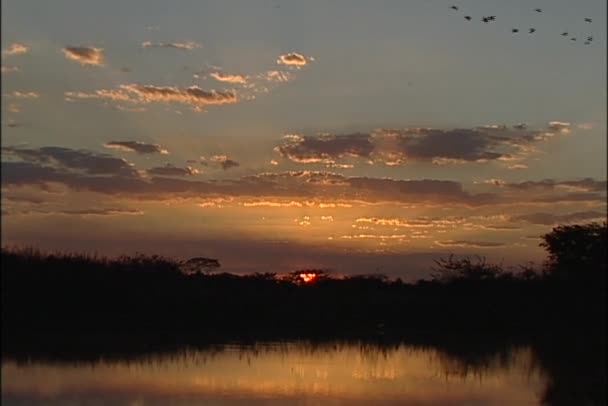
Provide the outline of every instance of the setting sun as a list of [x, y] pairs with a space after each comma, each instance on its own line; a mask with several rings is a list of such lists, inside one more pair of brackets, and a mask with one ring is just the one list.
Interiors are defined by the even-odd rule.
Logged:
[[301, 273], [300, 272], [299, 277], [303, 282], [308, 283], [314, 282], [317, 279], [318, 275], [317, 273], [310, 272], [308, 273]]

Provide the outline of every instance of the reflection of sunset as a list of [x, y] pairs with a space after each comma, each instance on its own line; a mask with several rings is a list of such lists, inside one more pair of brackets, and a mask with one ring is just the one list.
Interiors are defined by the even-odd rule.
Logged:
[[[482, 404], [537, 404], [537, 391], [542, 383], [542, 377], [536, 374], [527, 375], [531, 361], [529, 352], [524, 350], [515, 353], [508, 369], [492, 364], [481, 377], [463, 377], [461, 369], [453, 370], [458, 364], [448, 363], [437, 351], [416, 349], [404, 346], [383, 351], [345, 344], [310, 347], [302, 343], [261, 345], [249, 348], [227, 346], [221, 351], [195, 351], [164, 358], [152, 358], [150, 362], [104, 362], [95, 364], [93, 369], [90, 364], [55, 365], [34, 363], [19, 366], [14, 362], [2, 361], [2, 398], [28, 396], [42, 402], [52, 398], [58, 404], [65, 399], [71, 399], [70, 404], [86, 398], [87, 402], [103, 404], [127, 404], [134, 398], [141, 398], [146, 404], [188, 404], [249, 405], [265, 398], [270, 404], [345, 404], [374, 405], [394, 401], [422, 405], [445, 404], [464, 404], [472, 396]], [[330, 399], [343, 399], [345, 403], [332, 403]], [[183, 401], [169, 402], [172, 396]], [[281, 403], [271, 402], [280, 398]]]

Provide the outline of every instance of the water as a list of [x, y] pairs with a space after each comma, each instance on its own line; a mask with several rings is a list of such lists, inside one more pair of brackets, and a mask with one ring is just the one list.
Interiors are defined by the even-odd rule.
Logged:
[[247, 345], [224, 345], [195, 350], [187, 348], [167, 354], [89, 361], [26, 361], [4, 360], [2, 364], [2, 405], [121, 405], [138, 406], [161, 405], [387, 405], [468, 405], [539, 405], [548, 379], [542, 369], [538, 367], [532, 350], [527, 347], [516, 348], [500, 355], [485, 357], [483, 362], [472, 363], [461, 357], [449, 355], [437, 349], [401, 344], [386, 346], [339, 342], [319, 344], [293, 342]]

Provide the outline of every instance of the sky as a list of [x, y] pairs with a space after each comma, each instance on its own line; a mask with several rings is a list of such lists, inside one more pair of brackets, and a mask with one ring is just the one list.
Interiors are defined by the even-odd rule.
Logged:
[[6, 0], [2, 2], [2, 244], [113, 255], [141, 253], [163, 255], [178, 259], [200, 256], [218, 258], [226, 272], [280, 272], [319, 267], [337, 274], [382, 273], [411, 280], [427, 276], [434, 259], [451, 255], [478, 255], [507, 266], [545, 259], [540, 237], [557, 225], [603, 221], [606, 217], [606, 1], [597, 0], [475, 1], [471, 0], [351, 1], [136, 1], [122, 2]]

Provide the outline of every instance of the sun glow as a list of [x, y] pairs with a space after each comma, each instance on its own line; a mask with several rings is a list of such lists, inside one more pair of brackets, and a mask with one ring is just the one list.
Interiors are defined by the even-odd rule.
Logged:
[[313, 273], [301, 273], [297, 276], [305, 283], [309, 283], [313, 282], [317, 279], [318, 275], [319, 274]]

